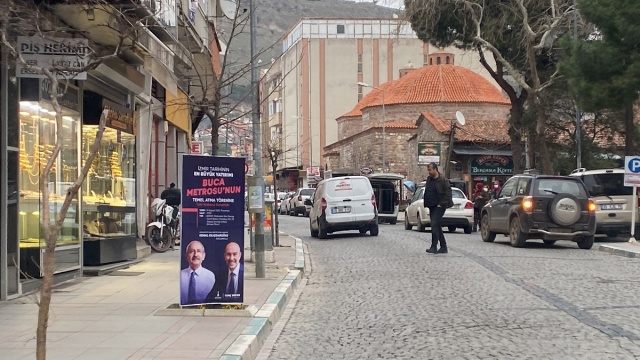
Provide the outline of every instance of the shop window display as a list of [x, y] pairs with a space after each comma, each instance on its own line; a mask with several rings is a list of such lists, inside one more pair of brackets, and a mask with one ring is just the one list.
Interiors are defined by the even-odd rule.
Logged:
[[[122, 131], [111, 128], [106, 128], [100, 143], [98, 152], [92, 163], [83, 186], [83, 230], [85, 240], [101, 238], [111, 238], [136, 235], [135, 204], [135, 136]], [[98, 129], [98, 125], [83, 125], [83, 132], [82, 159], [87, 160]]]
[[[59, 156], [53, 166], [47, 183], [50, 194], [49, 208], [51, 213], [51, 224], [54, 224], [61, 208], [68, 188], [78, 177], [78, 135], [80, 120], [79, 113], [63, 107], [62, 120], [62, 128], [57, 128], [56, 119], [56, 114], [51, 104], [45, 101], [20, 101], [20, 107], [19, 178], [19, 196], [18, 229], [21, 248], [43, 248], [45, 243], [40, 222], [40, 215], [42, 211], [42, 197], [40, 191], [40, 179], [41, 173], [52, 154], [55, 145], [57, 132], [61, 132], [65, 140], [62, 145], [62, 149]], [[57, 242], [57, 246], [71, 245], [78, 245], [80, 240], [78, 201], [74, 199], [64, 219], [60, 235]], [[59, 263], [57, 268], [61, 269], [68, 265], [78, 265], [77, 260], [72, 264]]]

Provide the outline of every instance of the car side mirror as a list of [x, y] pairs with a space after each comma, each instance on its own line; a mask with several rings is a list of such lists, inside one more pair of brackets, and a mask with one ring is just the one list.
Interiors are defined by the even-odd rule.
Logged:
[[304, 205], [308, 205], [311, 206], [312, 204], [311, 200], [309, 199], [307, 199], [304, 201]]

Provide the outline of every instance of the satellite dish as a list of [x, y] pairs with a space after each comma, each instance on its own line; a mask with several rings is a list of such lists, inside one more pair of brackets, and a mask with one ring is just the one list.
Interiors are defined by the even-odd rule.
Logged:
[[456, 112], [456, 117], [457, 121], [461, 126], [465, 125], [466, 121], [464, 115], [459, 111]]
[[236, 0], [219, 0], [219, 5], [223, 13], [226, 17], [230, 19], [234, 19], [236, 16], [237, 3]]

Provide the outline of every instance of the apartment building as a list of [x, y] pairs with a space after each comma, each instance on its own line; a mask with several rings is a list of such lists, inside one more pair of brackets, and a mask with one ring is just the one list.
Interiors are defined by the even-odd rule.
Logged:
[[[322, 171], [326, 166], [322, 148], [339, 140], [336, 119], [347, 112], [373, 88], [399, 77], [401, 69], [408, 66], [418, 68], [428, 64], [430, 46], [418, 39], [408, 23], [397, 19], [347, 19], [303, 18], [283, 37], [282, 46], [283, 53], [262, 76], [263, 132], [282, 138], [282, 148], [288, 150], [283, 156], [279, 168], [283, 178], [289, 179], [286, 187], [314, 184], [316, 176], [307, 176], [307, 170]], [[451, 61], [457, 65], [471, 69], [496, 84], [479, 62], [477, 54], [453, 48], [435, 50], [453, 54]]]

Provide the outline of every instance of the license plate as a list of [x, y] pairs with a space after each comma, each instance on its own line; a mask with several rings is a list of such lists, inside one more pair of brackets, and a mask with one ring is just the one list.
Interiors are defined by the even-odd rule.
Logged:
[[567, 228], [551, 228], [549, 229], [551, 232], [560, 233], [570, 233], [571, 231], [571, 229]]
[[456, 209], [460, 209], [461, 207], [461, 205], [460, 204], [456, 204], [451, 208]]
[[349, 207], [334, 207], [336, 208], [332, 208], [331, 212], [333, 213], [331, 214], [345, 213], [349, 213], [351, 212], [351, 208]]
[[622, 210], [623, 208], [622, 204], [604, 204], [600, 205], [601, 210]]

